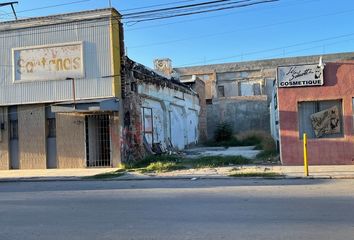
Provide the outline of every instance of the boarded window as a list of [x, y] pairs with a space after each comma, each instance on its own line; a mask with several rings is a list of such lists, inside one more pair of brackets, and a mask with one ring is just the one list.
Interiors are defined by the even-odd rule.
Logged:
[[218, 86], [218, 97], [225, 97], [225, 95], [224, 86]]
[[148, 108], [144, 107], [142, 109], [142, 129], [143, 135], [149, 144], [151, 144], [154, 142], [153, 139], [153, 117], [152, 108]]
[[319, 101], [299, 102], [298, 105], [299, 131], [299, 138], [302, 139], [303, 133], [307, 134], [308, 138], [334, 138], [343, 137], [343, 123], [342, 104], [342, 100], [327, 100], [325, 101]]

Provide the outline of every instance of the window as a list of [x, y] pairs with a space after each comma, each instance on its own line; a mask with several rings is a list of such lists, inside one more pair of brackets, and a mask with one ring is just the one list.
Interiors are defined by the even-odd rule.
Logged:
[[198, 74], [197, 77], [201, 79], [201, 80], [205, 82], [206, 81], [210, 80], [210, 75], [208, 74]]
[[307, 134], [308, 138], [334, 138], [343, 137], [343, 123], [342, 104], [342, 100], [327, 100], [325, 101], [319, 101], [299, 102], [298, 105], [299, 132], [299, 138], [302, 139], [303, 133]]
[[143, 135], [149, 144], [153, 144], [154, 143], [153, 136], [153, 115], [152, 108], [150, 108], [142, 107], [142, 131]]
[[218, 97], [225, 97], [225, 95], [224, 86], [218, 86]]
[[253, 89], [254, 95], [261, 95], [261, 87], [260, 83], [254, 83], [253, 85]]

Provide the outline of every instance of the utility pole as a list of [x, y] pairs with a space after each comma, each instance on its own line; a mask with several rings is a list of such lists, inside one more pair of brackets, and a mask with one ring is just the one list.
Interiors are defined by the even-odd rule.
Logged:
[[16, 4], [18, 4], [17, 0], [15, 3], [15, 1], [13, 2], [0, 3], [0, 7], [11, 5], [12, 10], [16, 20], [17, 20], [17, 17], [16, 12], [13, 5]]
[[109, 0], [109, 7], [112, 8], [112, 4], [111, 0]]

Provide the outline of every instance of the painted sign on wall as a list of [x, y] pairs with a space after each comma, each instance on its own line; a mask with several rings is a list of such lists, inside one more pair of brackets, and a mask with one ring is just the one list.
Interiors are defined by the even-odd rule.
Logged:
[[340, 127], [339, 110], [337, 106], [334, 106], [330, 108], [316, 113], [315, 113], [310, 116], [312, 124], [316, 137], [320, 137], [326, 134], [333, 134], [340, 133]]
[[32, 81], [55, 80], [64, 80], [67, 78], [80, 78], [84, 77], [83, 54], [83, 42], [76, 42], [74, 43], [69, 43], [53, 45], [39, 46], [20, 48], [13, 49], [13, 76], [14, 82], [19, 81]]
[[302, 65], [294, 66], [278, 67], [277, 72], [278, 87], [292, 87], [315, 86], [319, 86], [323, 85], [323, 67], [316, 64], [311, 65]]

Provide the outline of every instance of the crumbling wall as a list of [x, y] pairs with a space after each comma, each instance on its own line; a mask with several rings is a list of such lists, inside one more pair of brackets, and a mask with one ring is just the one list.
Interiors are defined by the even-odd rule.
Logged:
[[[187, 86], [174, 79], [168, 79], [149, 69], [126, 58], [125, 57], [122, 73], [122, 79], [124, 83], [123, 106], [124, 121], [122, 135], [122, 155], [125, 162], [137, 160], [143, 157], [152, 151], [158, 152], [174, 148], [178, 149], [182, 149], [189, 144], [195, 144], [198, 140], [198, 116], [200, 109], [198, 95]], [[143, 136], [143, 122], [142, 107], [151, 109], [152, 117], [152, 141], [145, 140]], [[182, 126], [180, 130], [176, 131], [176, 127], [177, 123]], [[179, 119], [176, 124], [172, 124], [175, 117]], [[174, 114], [173, 110], [177, 107], [181, 109]]]
[[124, 91], [122, 97], [122, 101], [123, 119], [121, 148], [122, 162], [129, 162], [138, 160], [143, 158], [146, 154], [143, 141], [141, 129], [142, 124], [141, 107], [142, 103], [137, 89], [138, 81], [139, 80], [135, 79], [132, 71], [132, 65], [133, 63], [128, 60], [130, 59], [125, 59], [124, 64], [122, 68], [122, 80], [125, 86], [123, 87]]
[[215, 129], [220, 122], [227, 122], [231, 124], [233, 128], [234, 134], [247, 131], [255, 131], [259, 130], [263, 131], [270, 132], [270, 119], [267, 100], [267, 96], [251, 96], [244, 99], [247, 97], [238, 97], [216, 100], [218, 101], [214, 101], [212, 105], [207, 105], [207, 115], [208, 137], [213, 138]]

